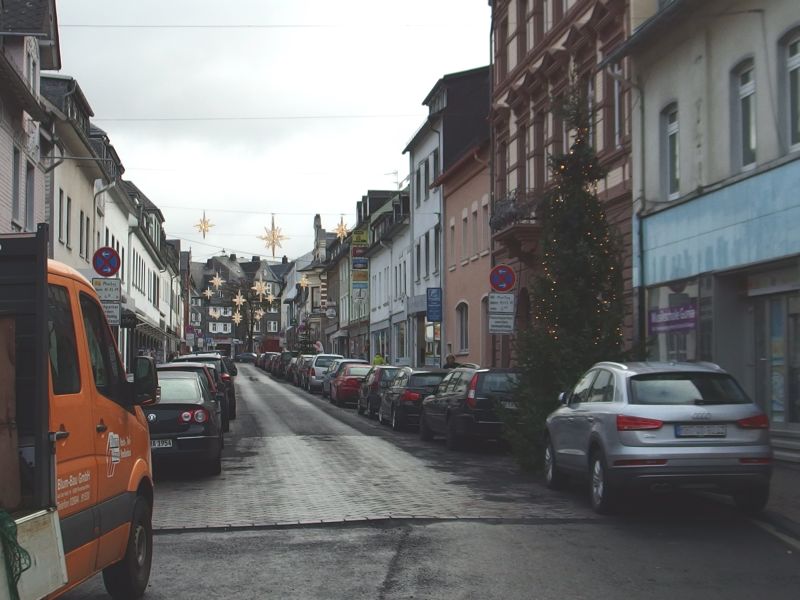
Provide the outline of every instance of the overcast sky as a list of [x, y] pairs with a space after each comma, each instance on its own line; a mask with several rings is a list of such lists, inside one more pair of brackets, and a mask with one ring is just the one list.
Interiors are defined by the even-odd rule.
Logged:
[[[180, 238], [198, 260], [226, 250], [242, 255], [272, 256], [258, 237], [269, 226], [271, 212], [287, 239], [275, 254], [296, 258], [312, 249], [314, 213], [321, 213], [324, 228], [334, 230], [342, 213], [348, 226], [355, 222], [355, 204], [368, 189], [393, 189], [408, 173], [408, 157], [401, 152], [427, 115], [421, 102], [442, 75], [488, 64], [490, 12], [487, 0], [130, 0], [59, 0], [57, 4], [63, 74], [76, 77], [95, 113], [94, 122], [108, 133], [126, 168], [124, 177], [135, 182], [164, 212], [168, 237]], [[204, 210], [214, 226], [204, 240], [194, 227]]]

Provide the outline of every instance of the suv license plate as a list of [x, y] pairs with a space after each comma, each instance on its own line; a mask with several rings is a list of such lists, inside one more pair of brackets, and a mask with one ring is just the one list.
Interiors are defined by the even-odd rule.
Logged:
[[725, 437], [727, 432], [726, 424], [689, 424], [687, 425], [675, 425], [675, 433], [676, 437]]
[[151, 439], [151, 448], [171, 448], [173, 445], [173, 440], [169, 439]]

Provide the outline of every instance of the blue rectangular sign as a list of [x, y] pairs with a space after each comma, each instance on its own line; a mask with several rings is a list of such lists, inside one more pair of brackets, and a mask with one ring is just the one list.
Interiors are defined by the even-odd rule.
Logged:
[[442, 322], [442, 288], [438, 287], [434, 288], [427, 288], [427, 305], [426, 309], [428, 322]]

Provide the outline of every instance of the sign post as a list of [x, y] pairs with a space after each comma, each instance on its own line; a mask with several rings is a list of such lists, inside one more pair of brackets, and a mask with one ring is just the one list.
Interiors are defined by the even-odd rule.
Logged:
[[120, 326], [121, 322], [121, 309], [120, 305], [121, 299], [121, 280], [117, 278], [92, 278], [92, 284], [97, 293], [106, 316], [109, 325], [114, 326]]
[[512, 291], [516, 284], [516, 274], [510, 266], [502, 264], [496, 266], [490, 271], [489, 282], [490, 286], [493, 291], [488, 294], [488, 310], [489, 334], [506, 335], [513, 334], [515, 317], [515, 297]]

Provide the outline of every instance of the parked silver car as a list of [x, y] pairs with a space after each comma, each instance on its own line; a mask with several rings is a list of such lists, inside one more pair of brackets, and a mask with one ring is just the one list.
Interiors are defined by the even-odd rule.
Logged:
[[572, 391], [560, 395], [561, 406], [547, 417], [547, 441], [544, 452], [546, 480], [549, 487], [559, 488], [569, 475], [589, 475], [593, 508], [600, 513], [610, 512], [624, 489], [634, 487], [656, 490], [677, 487], [714, 490], [731, 494], [737, 506], [748, 512], [757, 512], [767, 504], [772, 466], [772, 452], [766, 415], [744, 392], [734, 378], [716, 365], [708, 363], [622, 363], [602, 362], [595, 365], [583, 376]]
[[343, 356], [338, 354], [318, 354], [313, 357], [309, 367], [309, 371], [306, 380], [306, 390], [310, 392], [316, 391], [317, 389], [322, 390], [323, 379], [323, 375], [326, 370], [334, 360], [343, 358]]

